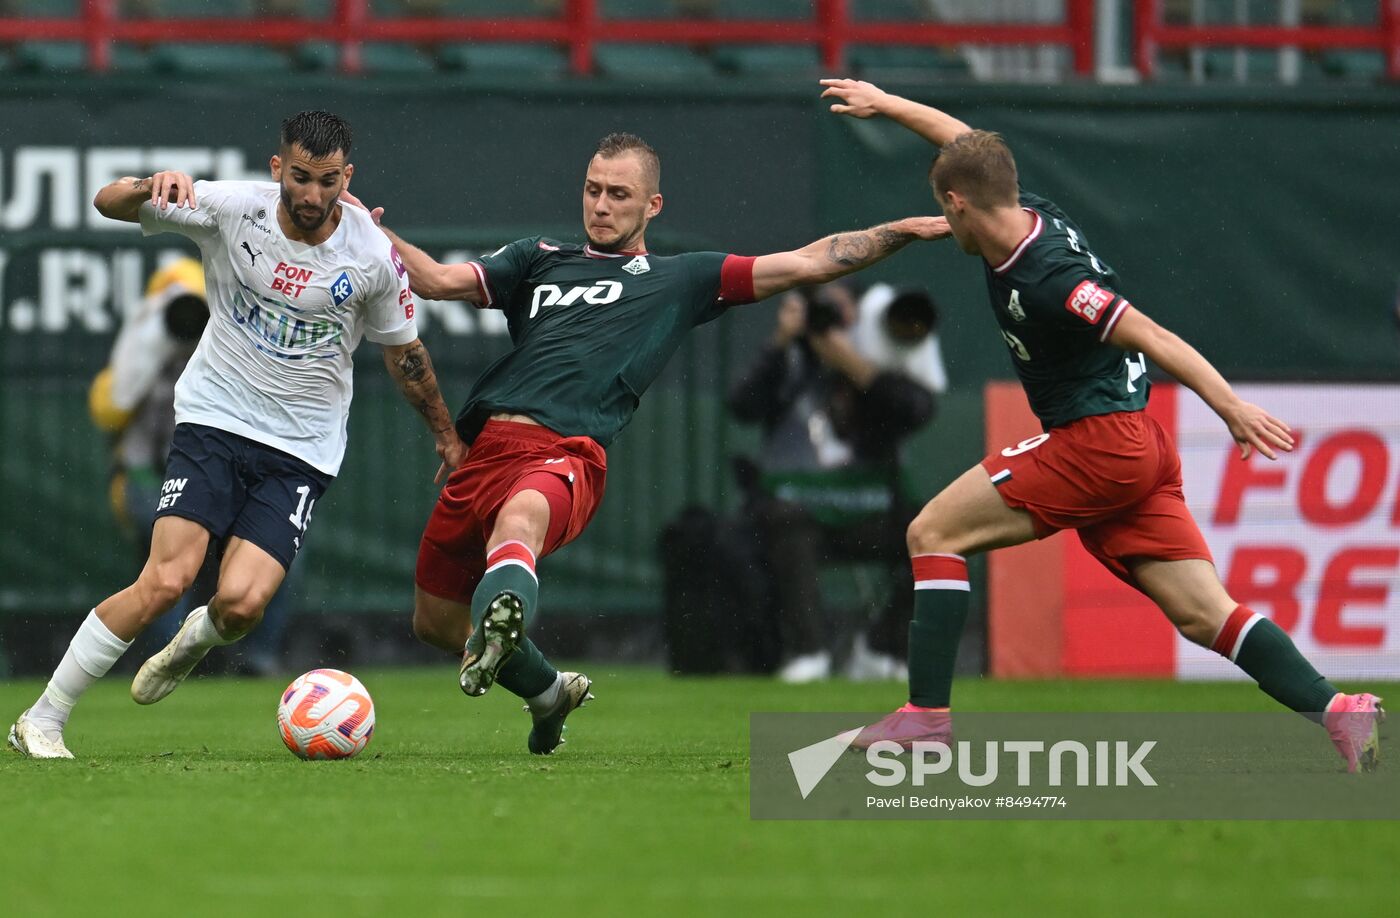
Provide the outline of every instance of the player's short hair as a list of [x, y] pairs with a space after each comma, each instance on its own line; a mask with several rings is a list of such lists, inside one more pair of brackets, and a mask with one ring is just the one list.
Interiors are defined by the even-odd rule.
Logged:
[[313, 157], [324, 158], [339, 150], [348, 158], [351, 150], [352, 134], [350, 124], [339, 116], [325, 111], [302, 111], [284, 120], [281, 125], [280, 142], [283, 149], [289, 149], [295, 143]]
[[649, 193], [659, 192], [660, 174], [660, 162], [658, 154], [645, 140], [631, 133], [615, 132], [607, 135], [600, 140], [595, 151], [595, 155], [610, 159], [625, 153], [635, 153], [642, 163], [644, 176], [649, 185]]
[[990, 131], [974, 130], [960, 135], [943, 147], [931, 165], [929, 178], [937, 196], [954, 189], [967, 198], [972, 205], [979, 208], [1014, 206], [1018, 199], [1018, 174], [1013, 155], [1001, 135]]

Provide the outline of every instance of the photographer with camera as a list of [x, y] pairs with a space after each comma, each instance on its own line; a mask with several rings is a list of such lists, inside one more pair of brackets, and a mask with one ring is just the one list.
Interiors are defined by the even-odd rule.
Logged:
[[[730, 411], [740, 421], [761, 424], [764, 437], [757, 467], [749, 477], [746, 509], [756, 529], [786, 661], [778, 675], [787, 682], [802, 682], [825, 678], [839, 670], [854, 678], [899, 678], [909, 612], [904, 532], [911, 508], [900, 493], [900, 445], [933, 417], [936, 394], [946, 386], [936, 339], [937, 312], [928, 294], [876, 285], [859, 304], [849, 289], [840, 283], [789, 293], [780, 304], [773, 338], [729, 396]], [[848, 562], [875, 562], [888, 573], [885, 601], [872, 622], [833, 614], [823, 599], [818, 572]]]

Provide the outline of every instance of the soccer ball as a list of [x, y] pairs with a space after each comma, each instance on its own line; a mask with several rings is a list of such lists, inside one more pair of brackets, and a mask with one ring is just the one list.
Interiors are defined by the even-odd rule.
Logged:
[[372, 700], [362, 683], [352, 675], [335, 669], [317, 669], [297, 677], [282, 694], [278, 712], [278, 726], [283, 742], [292, 753], [303, 759], [340, 759], [353, 757], [369, 744], [375, 725], [375, 714]]

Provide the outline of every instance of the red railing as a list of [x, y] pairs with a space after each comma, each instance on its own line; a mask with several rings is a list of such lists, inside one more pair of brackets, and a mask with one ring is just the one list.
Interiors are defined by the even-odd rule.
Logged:
[[1160, 0], [1135, 0], [1134, 21], [1134, 43], [1136, 68], [1142, 76], [1149, 79], [1156, 74], [1158, 50], [1200, 47], [1295, 48], [1306, 50], [1369, 50], [1382, 52], [1385, 57], [1385, 71], [1388, 79], [1400, 79], [1400, 0], [1380, 0], [1379, 14], [1376, 24], [1371, 26], [1185, 25], [1169, 25], [1164, 22]]
[[0, 40], [74, 41], [86, 44], [90, 68], [101, 71], [110, 68], [112, 48], [115, 43], [207, 42], [288, 45], [311, 41], [328, 41], [339, 45], [341, 69], [352, 74], [360, 69], [359, 48], [363, 42], [513, 41], [550, 43], [568, 49], [572, 72], [582, 75], [592, 72], [594, 47], [599, 42], [694, 43], [733, 42], [815, 45], [820, 49], [822, 65], [835, 74], [843, 70], [849, 45], [945, 46], [963, 44], [1010, 45], [1059, 45], [1071, 49], [1074, 73], [1085, 76], [1093, 74], [1094, 0], [1066, 0], [1066, 20], [1059, 24], [896, 22], [865, 22], [852, 19], [849, 0], [815, 0], [810, 20], [629, 20], [601, 18], [598, 0], [566, 0], [561, 18], [375, 18], [369, 10], [369, 0], [335, 0], [329, 19], [121, 19], [116, 12], [116, 0], [81, 0], [80, 15], [72, 19], [0, 19]]

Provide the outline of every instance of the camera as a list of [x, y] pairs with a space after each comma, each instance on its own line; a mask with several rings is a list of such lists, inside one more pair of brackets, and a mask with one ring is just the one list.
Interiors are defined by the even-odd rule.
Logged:
[[845, 325], [840, 306], [822, 293], [805, 287], [801, 292], [806, 306], [806, 326], [808, 334], [820, 335]]

